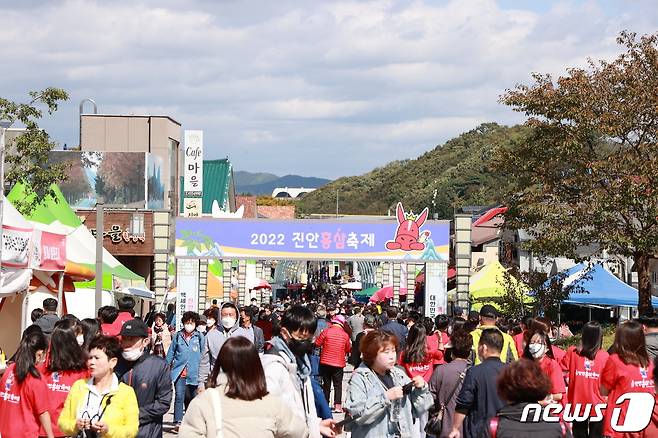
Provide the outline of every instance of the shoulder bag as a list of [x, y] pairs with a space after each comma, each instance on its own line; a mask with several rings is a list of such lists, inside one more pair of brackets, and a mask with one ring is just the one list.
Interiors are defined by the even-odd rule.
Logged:
[[214, 419], [216, 423], [216, 438], [223, 438], [222, 425], [223, 427], [223, 421], [221, 405], [221, 397], [219, 393], [219, 389], [215, 388], [209, 388], [208, 391], [210, 391], [211, 399], [212, 406], [214, 415]]
[[451, 401], [465, 376], [466, 370], [459, 374], [459, 378], [453, 389], [444, 403], [436, 403], [430, 411], [428, 421], [425, 427], [425, 432], [430, 435], [436, 436], [440, 436], [442, 429], [442, 423], [446, 408], [446, 405]]

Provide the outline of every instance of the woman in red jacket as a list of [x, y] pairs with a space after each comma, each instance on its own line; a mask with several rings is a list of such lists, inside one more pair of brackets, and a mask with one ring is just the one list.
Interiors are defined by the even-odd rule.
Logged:
[[614, 411], [621, 411], [616, 423], [624, 424], [627, 413], [629, 400], [627, 400], [619, 405], [611, 405], [623, 394], [633, 392], [645, 392], [654, 396], [653, 365], [649, 360], [646, 348], [645, 338], [642, 325], [634, 321], [627, 321], [617, 327], [613, 349], [615, 353], [611, 354], [606, 363], [601, 374], [601, 384], [600, 389], [602, 395], [608, 395], [608, 407], [605, 412], [604, 421], [604, 436], [618, 438], [628, 436], [623, 433], [614, 431], [611, 425], [612, 416]]
[[[599, 386], [602, 372], [609, 356], [607, 352], [601, 349], [601, 345], [603, 332], [599, 323], [595, 321], [590, 321], [584, 325], [581, 335], [581, 343], [578, 349], [574, 346], [570, 347], [562, 361], [562, 367], [568, 371], [568, 401], [573, 406], [592, 404], [606, 404], [606, 398], [601, 395]], [[573, 434], [575, 438], [601, 437], [603, 433], [603, 422], [586, 421], [573, 421]]]
[[[427, 384], [431, 378], [434, 368], [434, 362], [443, 359], [443, 352], [440, 350], [430, 351], [427, 345], [427, 333], [424, 324], [414, 324], [410, 329], [407, 337], [405, 347], [402, 351], [399, 358], [399, 363], [405, 370], [408, 376], [412, 379], [417, 376], [421, 376]], [[418, 427], [418, 436], [423, 436], [425, 426], [428, 419], [428, 413], [425, 411], [414, 425]]]
[[35, 366], [44, 360], [47, 347], [47, 342], [44, 334], [39, 330], [23, 336], [13, 364], [9, 366], [0, 380], [0, 436], [15, 438], [33, 438], [39, 436], [40, 427], [43, 427], [48, 438], [54, 437], [48, 408], [48, 389], [39, 372]]
[[[63, 437], [67, 435], [58, 429], [58, 420], [72, 386], [77, 380], [85, 379], [90, 376], [87, 365], [87, 355], [76, 340], [76, 323], [69, 319], [63, 319], [56, 323], [52, 332], [48, 357], [46, 362], [37, 368], [48, 388], [48, 401], [53, 433], [55, 437]], [[42, 426], [40, 436], [46, 435]]]
[[542, 330], [535, 330], [530, 332], [529, 341], [525, 348], [523, 357], [527, 359], [533, 360], [539, 365], [543, 372], [551, 381], [551, 391], [545, 400], [541, 400], [540, 404], [547, 405], [555, 402], [560, 403], [566, 395], [566, 389], [563, 375], [561, 365], [556, 361], [551, 348], [551, 343], [548, 334]]

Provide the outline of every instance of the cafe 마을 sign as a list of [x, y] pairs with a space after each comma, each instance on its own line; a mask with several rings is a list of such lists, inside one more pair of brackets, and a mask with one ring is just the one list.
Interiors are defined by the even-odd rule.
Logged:
[[184, 150], [184, 172], [183, 189], [184, 193], [183, 208], [183, 216], [190, 217], [197, 217], [201, 216], [203, 181], [203, 131], [199, 130], [186, 130], [184, 134], [185, 147]]

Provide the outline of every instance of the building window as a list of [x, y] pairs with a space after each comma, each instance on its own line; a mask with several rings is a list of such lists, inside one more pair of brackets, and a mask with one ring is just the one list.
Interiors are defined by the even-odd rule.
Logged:
[[130, 233], [134, 235], [144, 235], [144, 213], [133, 213], [131, 218], [130, 227]]

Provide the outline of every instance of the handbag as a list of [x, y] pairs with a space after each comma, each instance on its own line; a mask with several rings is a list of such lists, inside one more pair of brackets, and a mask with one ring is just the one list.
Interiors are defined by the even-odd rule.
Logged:
[[442, 429], [442, 423], [446, 408], [446, 404], [450, 402], [465, 376], [466, 371], [463, 371], [459, 376], [459, 378], [455, 386], [447, 398], [445, 403], [436, 403], [430, 411], [428, 421], [425, 427], [425, 432], [430, 435], [436, 436], [440, 436]]

